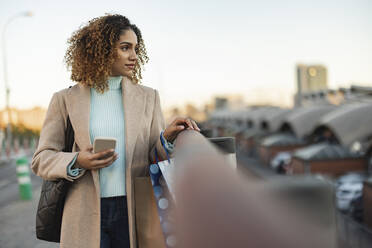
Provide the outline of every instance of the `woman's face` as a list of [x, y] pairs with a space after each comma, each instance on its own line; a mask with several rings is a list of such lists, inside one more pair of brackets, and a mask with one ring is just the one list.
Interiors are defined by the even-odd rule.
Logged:
[[136, 48], [137, 46], [137, 36], [131, 29], [127, 30], [119, 36], [119, 40], [116, 42], [115, 47], [117, 50], [118, 57], [116, 59], [112, 67], [112, 71], [111, 76], [125, 76], [129, 78], [133, 76], [134, 70], [137, 60]]

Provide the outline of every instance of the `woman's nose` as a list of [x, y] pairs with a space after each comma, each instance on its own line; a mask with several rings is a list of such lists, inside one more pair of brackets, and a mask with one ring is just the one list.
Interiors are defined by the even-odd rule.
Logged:
[[137, 55], [135, 51], [132, 51], [130, 55], [129, 59], [133, 61], [137, 60]]

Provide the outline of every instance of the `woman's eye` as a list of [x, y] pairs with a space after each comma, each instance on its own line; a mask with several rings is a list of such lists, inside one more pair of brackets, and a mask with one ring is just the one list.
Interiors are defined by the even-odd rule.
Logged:
[[121, 48], [123, 51], [127, 51], [128, 49], [128, 47], [123, 47]]

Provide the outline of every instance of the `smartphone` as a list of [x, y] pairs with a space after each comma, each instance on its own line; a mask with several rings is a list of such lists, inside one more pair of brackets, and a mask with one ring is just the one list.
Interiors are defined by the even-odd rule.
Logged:
[[97, 137], [94, 139], [93, 148], [93, 152], [96, 153], [104, 151], [109, 149], [113, 149], [115, 150], [117, 139], [112, 137]]

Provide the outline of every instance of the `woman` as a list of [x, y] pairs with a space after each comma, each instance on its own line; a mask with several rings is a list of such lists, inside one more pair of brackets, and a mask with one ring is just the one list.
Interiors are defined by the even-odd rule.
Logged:
[[[157, 150], [160, 157], [165, 160], [165, 151], [162, 146], [161, 138], [166, 143], [172, 143], [179, 133], [186, 128], [200, 131], [195, 122], [185, 118], [179, 118], [174, 121], [164, 130], [164, 123], [157, 91], [139, 84], [142, 68], [148, 59], [140, 30], [125, 17], [120, 15], [107, 15], [92, 20], [73, 34], [69, 41], [69, 47], [65, 57], [67, 66], [71, 69], [71, 79], [77, 82], [76, 86], [59, 91], [53, 95], [40, 136], [39, 144], [32, 161], [32, 171], [46, 180], [64, 178], [73, 182], [66, 198], [61, 229], [61, 247], [90, 247], [137, 247], [134, 190], [134, 178], [148, 175], [148, 166], [154, 159], [154, 151]], [[99, 136], [117, 137], [117, 145], [115, 151], [109, 150], [94, 154], [92, 152], [92, 141]], [[71, 153], [62, 152], [64, 145], [64, 134], [68, 115], [75, 133], [75, 142]]]

